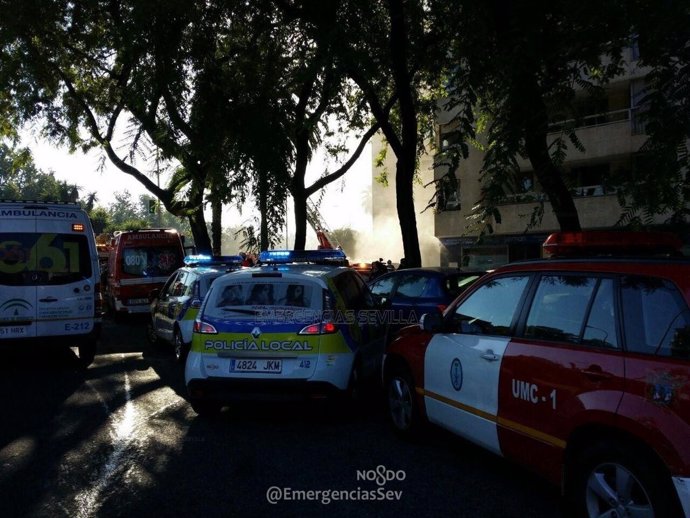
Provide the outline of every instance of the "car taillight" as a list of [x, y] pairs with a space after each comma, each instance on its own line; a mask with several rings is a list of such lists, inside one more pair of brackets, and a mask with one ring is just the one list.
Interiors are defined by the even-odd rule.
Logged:
[[337, 327], [334, 323], [330, 322], [323, 322], [321, 323], [315, 323], [304, 327], [298, 334], [305, 335], [311, 335], [332, 334], [337, 332]]
[[193, 326], [193, 331], [197, 333], [204, 334], [217, 334], [217, 331], [214, 326], [205, 322], [196, 320]]

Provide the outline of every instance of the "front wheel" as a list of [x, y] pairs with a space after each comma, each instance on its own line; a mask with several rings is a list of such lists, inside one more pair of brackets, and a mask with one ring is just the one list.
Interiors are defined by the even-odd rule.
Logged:
[[150, 345], [158, 345], [159, 339], [156, 333], [155, 328], [152, 322], [147, 323], [147, 339]]
[[594, 445], [578, 455], [570, 470], [571, 482], [565, 490], [569, 509], [577, 516], [592, 518], [606, 516], [634, 516], [654, 518], [669, 518], [678, 516], [677, 499], [671, 486], [670, 476], [649, 453], [644, 452], [642, 448], [611, 441]]
[[387, 379], [386, 387], [389, 418], [395, 432], [405, 437], [411, 438], [417, 436], [421, 430], [422, 426], [422, 419], [417, 404], [414, 386], [411, 376], [407, 370], [402, 368], [397, 368]]
[[176, 329], [174, 333], [173, 340], [174, 353], [175, 359], [178, 363], [183, 364], [186, 360], [187, 355], [189, 351], [189, 346], [183, 341], [181, 333], [179, 329]]

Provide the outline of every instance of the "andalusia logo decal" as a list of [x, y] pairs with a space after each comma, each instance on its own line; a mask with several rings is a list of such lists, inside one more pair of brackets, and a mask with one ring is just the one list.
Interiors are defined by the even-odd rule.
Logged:
[[25, 316], [33, 311], [33, 305], [26, 300], [19, 298], [15, 298], [6, 300], [0, 307], [0, 316], [6, 320], [18, 319]]

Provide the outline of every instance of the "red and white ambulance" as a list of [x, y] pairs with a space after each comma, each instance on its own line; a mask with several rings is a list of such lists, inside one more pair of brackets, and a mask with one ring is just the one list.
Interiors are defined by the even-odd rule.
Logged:
[[110, 308], [117, 315], [149, 312], [149, 295], [153, 289], [162, 287], [172, 273], [182, 266], [184, 257], [183, 239], [176, 229], [162, 228], [152, 228], [137, 230], [116, 232], [111, 243], [111, 249], [108, 261], [107, 288], [107, 298]]

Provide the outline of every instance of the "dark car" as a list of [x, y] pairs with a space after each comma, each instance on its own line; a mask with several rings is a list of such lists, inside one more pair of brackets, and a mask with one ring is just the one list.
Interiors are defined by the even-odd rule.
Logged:
[[467, 288], [487, 272], [476, 270], [465, 270], [449, 267], [420, 267], [394, 271], [383, 275], [370, 282], [369, 286], [372, 292], [385, 302], [385, 307], [390, 310], [386, 316], [390, 325], [387, 335], [387, 340], [393, 332], [408, 323], [417, 323], [422, 313], [441, 312]]

